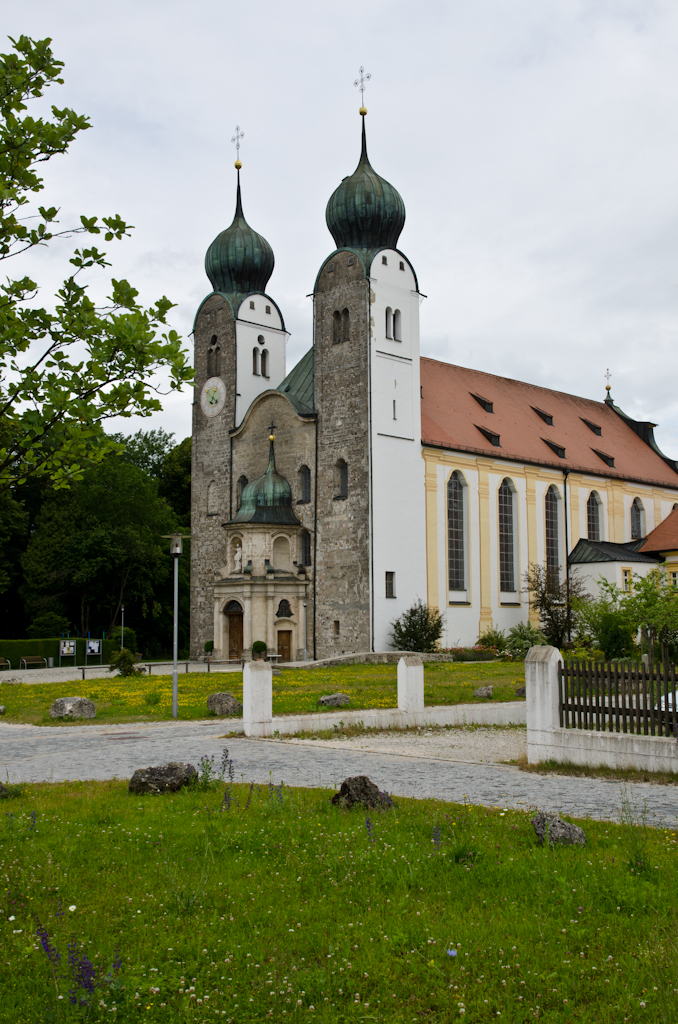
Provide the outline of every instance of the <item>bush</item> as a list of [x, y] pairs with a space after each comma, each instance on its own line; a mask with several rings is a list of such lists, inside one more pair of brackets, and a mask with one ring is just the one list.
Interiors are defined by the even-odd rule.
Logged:
[[118, 670], [121, 676], [129, 677], [143, 675], [145, 672], [145, 668], [137, 664], [133, 653], [125, 648], [114, 652], [111, 658], [109, 670], [111, 672]]
[[214, 649], [214, 640], [210, 640], [205, 642], [204, 647], [204, 652], [207, 654], [211, 654]]
[[493, 625], [478, 636], [478, 647], [493, 650], [499, 654], [503, 653], [506, 647], [506, 636], [504, 632]]
[[600, 619], [597, 638], [598, 644], [604, 653], [606, 660], [628, 656], [633, 653], [634, 647], [632, 626], [619, 614], [611, 611], [602, 615]]
[[451, 654], [455, 661], [462, 662], [485, 661], [491, 661], [496, 658], [497, 652], [493, 649], [483, 646], [476, 646], [474, 647], [464, 647], [441, 649], [441, 653]]
[[266, 654], [268, 649], [266, 643], [262, 641], [255, 641], [252, 645], [252, 653], [255, 658]]
[[419, 599], [414, 605], [391, 624], [391, 631], [392, 645], [396, 650], [429, 653], [438, 650], [439, 641], [442, 634], [443, 623], [441, 615], [438, 609], [430, 608]]
[[27, 630], [27, 634], [30, 638], [41, 639], [58, 637], [62, 634], [70, 631], [70, 623], [67, 618], [54, 612], [46, 612], [37, 616]]
[[[125, 626], [123, 639], [125, 644], [125, 648], [134, 652], [138, 652], [138, 643], [136, 633], [133, 628]], [[114, 650], [119, 651], [120, 647], [122, 630], [119, 626], [112, 630], [111, 637], [114, 646]]]
[[524, 660], [530, 648], [534, 646], [546, 645], [547, 641], [541, 630], [532, 627], [528, 621], [527, 623], [520, 623], [509, 630], [505, 647], [505, 653], [513, 660]]

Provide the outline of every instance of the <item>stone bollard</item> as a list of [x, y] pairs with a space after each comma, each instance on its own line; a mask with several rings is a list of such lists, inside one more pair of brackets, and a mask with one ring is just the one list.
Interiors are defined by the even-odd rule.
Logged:
[[264, 737], [271, 737], [273, 733], [272, 722], [272, 668], [270, 663], [258, 660], [246, 663], [243, 670], [243, 728], [245, 736]]
[[[400, 658], [398, 662], [397, 675], [397, 689], [398, 709], [410, 716], [417, 716], [424, 713], [424, 672], [422, 660], [418, 656], [408, 655]], [[418, 724], [414, 718], [412, 724]]]
[[562, 661], [562, 656], [557, 648], [550, 646], [535, 646], [530, 649], [525, 659], [526, 708], [528, 763], [537, 763], [544, 758], [541, 748], [550, 746], [552, 732], [560, 727], [559, 667]]

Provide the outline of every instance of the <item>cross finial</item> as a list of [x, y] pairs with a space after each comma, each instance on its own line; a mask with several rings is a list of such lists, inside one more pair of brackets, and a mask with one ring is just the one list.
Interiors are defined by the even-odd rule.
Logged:
[[242, 167], [239, 157], [240, 141], [244, 136], [244, 132], [241, 132], [240, 128], [237, 124], [235, 130], [235, 134], [232, 138], [230, 142], [235, 143], [236, 151], [236, 157], [235, 166], [238, 170]]
[[269, 440], [272, 441], [276, 438], [274, 432], [276, 428], [276, 426], [272, 420], [269, 430]]
[[367, 111], [364, 105], [364, 99], [365, 83], [371, 79], [371, 74], [365, 73], [364, 68], [361, 66], [359, 70], [359, 78], [354, 81], [354, 86], [359, 87], [361, 95], [361, 103], [360, 114], [365, 115]]
[[607, 368], [605, 376], [607, 381], [606, 387], [606, 391], [609, 393], [611, 389], [610, 381], [611, 377], [611, 374], [609, 368]]

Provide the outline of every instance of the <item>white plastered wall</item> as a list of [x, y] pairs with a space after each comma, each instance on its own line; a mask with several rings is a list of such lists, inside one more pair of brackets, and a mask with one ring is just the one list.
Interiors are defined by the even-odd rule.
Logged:
[[[279, 385], [286, 375], [286, 345], [288, 334], [284, 329], [277, 308], [265, 294], [250, 296], [241, 303], [236, 322], [237, 373], [236, 382], [237, 393], [236, 420], [239, 425], [254, 399], [260, 394]], [[253, 370], [253, 349], [268, 351], [268, 376], [254, 375]], [[264, 344], [259, 344], [258, 337], [264, 337]], [[254, 303], [254, 309], [250, 309], [250, 302]], [[266, 313], [268, 307], [272, 312]]]
[[[439, 561], [439, 586], [438, 605], [444, 620], [442, 647], [473, 645], [477, 641], [480, 603], [480, 551], [478, 475], [473, 456], [454, 453], [460, 464], [454, 467], [442, 465], [437, 466], [437, 549]], [[467, 604], [460, 603], [454, 595], [452, 604], [448, 585], [447, 544], [447, 486], [449, 478], [455, 469], [463, 475], [466, 485], [465, 501], [467, 517], [464, 522], [467, 526], [466, 539], [468, 577], [466, 581]], [[468, 467], [463, 465], [464, 459], [468, 459]]]
[[[420, 299], [414, 275], [407, 261], [393, 249], [377, 253], [371, 267], [371, 341], [370, 345], [371, 417], [372, 531], [374, 650], [388, 649], [391, 623], [418, 599], [426, 601], [425, 532], [422, 528], [425, 517], [424, 465], [421, 455], [419, 312]], [[386, 307], [401, 311], [401, 341], [386, 338]], [[385, 597], [385, 572], [395, 572], [395, 598]], [[394, 400], [396, 404], [396, 419], [392, 416]]]

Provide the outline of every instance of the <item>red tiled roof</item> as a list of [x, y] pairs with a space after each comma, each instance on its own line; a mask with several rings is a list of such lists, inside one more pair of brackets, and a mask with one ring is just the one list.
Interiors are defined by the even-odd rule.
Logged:
[[646, 554], [667, 551], [678, 550], [678, 509], [674, 509], [647, 537], [643, 545], [639, 548], [639, 552]]
[[[422, 410], [422, 440], [425, 444], [575, 471], [660, 485], [678, 489], [678, 474], [609, 405], [428, 358], [421, 357]], [[611, 467], [595, 450], [615, 461]], [[499, 446], [492, 444], [491, 435], [498, 436]], [[599, 436], [585, 421], [601, 429]], [[492, 412], [486, 410], [486, 404], [491, 402]]]

